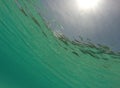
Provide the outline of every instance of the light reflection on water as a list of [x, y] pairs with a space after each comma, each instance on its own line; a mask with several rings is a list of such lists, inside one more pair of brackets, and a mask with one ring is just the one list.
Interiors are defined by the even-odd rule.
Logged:
[[[87, 11], [83, 11], [79, 10], [77, 6], [75, 1], [73, 0], [68, 1], [64, 0], [59, 0], [61, 1], [55, 0], [41, 0], [45, 9], [46, 9], [44, 13], [43, 10], [40, 9], [37, 10], [42, 13], [45, 18], [49, 21], [52, 28], [52, 29], [57, 30], [60, 29], [64, 34], [71, 39], [73, 39], [76, 38], [77, 40], [79, 35], [83, 37], [85, 40], [90, 39], [93, 43], [98, 44], [100, 44], [108, 46], [114, 50], [115, 51], [120, 51], [120, 44], [119, 40], [120, 36], [120, 29], [119, 31], [120, 25], [120, 10], [119, 2], [118, 0], [116, 1], [111, 0], [109, 1], [104, 1], [102, 0], [102, 2], [97, 10], [91, 9], [93, 10]], [[57, 24], [61, 24], [64, 28], [64, 30], [61, 30], [60, 28], [56, 27]], [[56, 20], [54, 23], [53, 20]], [[37, 7], [39, 8], [39, 6]], [[74, 38], [73, 37], [74, 35]]]
[[[49, 24], [41, 14], [36, 10], [36, 6], [35, 2], [38, 0], [0, 0], [0, 88], [41, 88], [119, 88], [120, 84], [120, 68], [119, 70], [120, 64], [120, 53], [116, 53], [110, 50], [109, 47], [101, 45], [96, 46], [88, 39], [89, 43], [84, 42], [84, 38], [80, 35], [79, 37], [80, 41], [74, 39], [74, 41], [69, 40], [61, 31], [65, 31], [66, 28], [58, 23], [56, 23], [55, 27], [62, 30], [57, 30], [51, 31], [51, 28]], [[57, 22], [57, 21], [52, 18], [53, 22]], [[41, 6], [42, 10], [44, 8]]]

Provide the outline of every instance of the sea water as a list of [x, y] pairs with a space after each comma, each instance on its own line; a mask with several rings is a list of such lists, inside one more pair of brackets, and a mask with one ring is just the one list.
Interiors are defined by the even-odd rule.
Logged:
[[40, 13], [37, 12], [35, 8], [35, 4], [37, 3], [37, 0], [0, 0], [0, 88], [120, 88], [120, 53], [118, 52], [114, 52], [107, 47], [102, 45], [97, 46], [91, 43], [84, 43], [80, 41], [75, 40], [71, 41], [61, 34], [53, 32], [52, 31], [48, 26], [46, 22], [43, 18]]

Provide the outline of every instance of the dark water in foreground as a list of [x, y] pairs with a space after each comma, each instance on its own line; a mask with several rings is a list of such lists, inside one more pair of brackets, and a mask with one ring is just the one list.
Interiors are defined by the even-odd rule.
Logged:
[[58, 38], [54, 37], [54, 36], [50, 29], [42, 18], [40, 14], [35, 10], [35, 6], [36, 0], [0, 0], [0, 88], [119, 88], [120, 86], [120, 55], [119, 53], [115, 53], [109, 50], [109, 48], [104, 46], [99, 45], [99, 47], [96, 46], [91, 43], [85, 44], [78, 41], [73, 41], [75, 42], [70, 41], [63, 36], [59, 36]]

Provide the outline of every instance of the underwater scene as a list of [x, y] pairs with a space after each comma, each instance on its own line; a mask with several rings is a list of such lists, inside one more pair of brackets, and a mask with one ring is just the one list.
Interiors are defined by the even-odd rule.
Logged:
[[[68, 38], [63, 34], [58, 31], [54, 31], [49, 27], [48, 23], [44, 18], [39, 11], [38, 12], [35, 5], [39, 1], [35, 0], [0, 0], [0, 88], [120, 88], [120, 52], [116, 52], [112, 50], [107, 46], [100, 44], [97, 45], [91, 42], [83, 42], [82, 36], [81, 38], [80, 36], [80, 40], [75, 39], [71, 40]], [[39, 7], [43, 8], [41, 3]]]

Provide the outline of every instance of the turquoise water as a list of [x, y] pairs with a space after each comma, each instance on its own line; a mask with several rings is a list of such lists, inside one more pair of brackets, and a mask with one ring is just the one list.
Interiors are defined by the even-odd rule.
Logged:
[[91, 43], [84, 43], [77, 41], [71, 41], [69, 40], [65, 37], [63, 35], [55, 37], [53, 33], [39, 13], [37, 12], [35, 8], [35, 4], [37, 3], [37, 0], [0, 0], [0, 88], [119, 88], [120, 86], [120, 54], [112, 51], [107, 47], [105, 46], [99, 45], [99, 47]]

